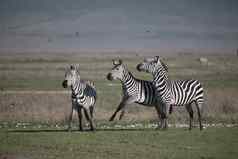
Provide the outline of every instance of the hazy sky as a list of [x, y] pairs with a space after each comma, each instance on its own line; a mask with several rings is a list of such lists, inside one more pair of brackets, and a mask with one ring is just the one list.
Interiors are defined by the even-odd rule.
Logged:
[[0, 0], [0, 50], [9, 50], [48, 51], [67, 50], [72, 51], [82, 49], [92, 49], [96, 50], [111, 49], [119, 50], [134, 49], [211, 49], [225, 49], [230, 50], [238, 48], [238, 0]]

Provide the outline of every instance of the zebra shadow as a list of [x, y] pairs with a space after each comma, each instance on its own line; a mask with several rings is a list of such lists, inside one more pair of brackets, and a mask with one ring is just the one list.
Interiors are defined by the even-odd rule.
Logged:
[[136, 131], [159, 131], [157, 129], [149, 128], [99, 128], [95, 130], [99, 132], [102, 131], [106, 131], [110, 132], [111, 130], [111, 132], [124, 131], [133, 131], [131, 132]]
[[[47, 132], [51, 133], [52, 131], [52, 133], [57, 132], [68, 132], [68, 130], [62, 129], [20, 129], [18, 130], [8, 130], [5, 132], [12, 133], [34, 133]], [[74, 131], [78, 131], [76, 130], [71, 130]]]
[[44, 132], [49, 133], [67, 133], [65, 132], [72, 133], [88, 133], [92, 132], [90, 133], [103, 132], [124, 132], [128, 131], [132, 132], [141, 131], [159, 131], [161, 130], [157, 130], [152, 128], [124, 128], [120, 129], [110, 128], [103, 129], [105, 128], [99, 128], [92, 131], [90, 129], [86, 129], [82, 131], [77, 130], [77, 129], [69, 131], [66, 129], [33, 129], [35, 130], [31, 129], [26, 129], [12, 130], [8, 130], [5, 132], [10, 133], [40, 133]]

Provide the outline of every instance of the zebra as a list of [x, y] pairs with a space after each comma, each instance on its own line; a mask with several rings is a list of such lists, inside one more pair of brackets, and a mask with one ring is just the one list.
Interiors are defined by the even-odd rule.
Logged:
[[156, 88], [157, 96], [157, 101], [160, 106], [161, 116], [162, 121], [161, 122], [161, 128], [167, 128], [167, 117], [168, 113], [172, 110], [172, 106], [180, 106], [184, 105], [186, 108], [189, 114], [190, 119], [189, 126], [189, 130], [193, 129], [192, 128], [193, 114], [192, 103], [195, 103], [197, 110], [200, 129], [201, 131], [203, 128], [201, 121], [201, 112], [202, 106], [204, 102], [203, 92], [203, 88], [201, 84], [198, 80], [170, 80], [167, 73], [168, 69], [167, 65], [164, 64], [159, 57], [160, 56], [157, 56], [153, 58], [148, 58], [144, 60], [145, 61], [137, 65], [137, 69], [138, 71], [142, 71], [153, 74], [153, 83]]
[[116, 110], [110, 118], [109, 121], [113, 121], [117, 113], [121, 110], [122, 110], [120, 115], [119, 120], [121, 120], [124, 114], [125, 110], [125, 106], [133, 103], [137, 103], [145, 106], [154, 107], [156, 108], [159, 119], [160, 117], [160, 113], [158, 107], [156, 107], [155, 89], [153, 85], [152, 81], [141, 80], [134, 77], [131, 72], [130, 73], [124, 64], [123, 64], [121, 59], [117, 60], [119, 61], [113, 60], [113, 65], [114, 65], [112, 69], [107, 75], [107, 79], [111, 81], [114, 80], [118, 80], [121, 82], [122, 86], [122, 91], [123, 96], [121, 101]]
[[79, 123], [79, 130], [83, 132], [82, 121], [82, 108], [83, 110], [86, 118], [90, 125], [90, 129], [93, 131], [95, 129], [93, 121], [94, 106], [96, 102], [97, 95], [96, 93], [96, 89], [93, 83], [89, 81], [84, 81], [80, 79], [79, 69], [79, 65], [71, 65], [70, 68], [66, 69], [64, 82], [63, 80], [62, 85], [65, 88], [70, 87], [72, 92], [71, 96], [72, 102], [72, 107], [69, 118], [69, 123], [68, 130], [71, 131], [71, 126], [73, 111], [77, 111], [78, 115]]

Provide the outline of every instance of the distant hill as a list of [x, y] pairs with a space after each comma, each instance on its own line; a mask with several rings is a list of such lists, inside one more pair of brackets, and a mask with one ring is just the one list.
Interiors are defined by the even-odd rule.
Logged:
[[237, 19], [238, 15], [238, 1], [234, 0], [165, 0], [121, 0], [119, 1], [107, 0], [12, 0], [0, 0], [0, 50], [25, 51], [37, 50], [42, 51], [53, 51], [58, 50], [73, 51], [81, 49], [104, 50], [112, 49], [119, 50], [149, 49], [174, 50], [194, 49], [209, 50], [235, 50], [238, 46], [238, 23]]

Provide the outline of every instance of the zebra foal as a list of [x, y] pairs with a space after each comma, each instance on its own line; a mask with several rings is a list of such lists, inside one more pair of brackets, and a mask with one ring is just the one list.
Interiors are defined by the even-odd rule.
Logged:
[[145, 106], [154, 107], [156, 108], [159, 119], [160, 117], [159, 110], [157, 106], [156, 107], [156, 102], [155, 89], [152, 82], [150, 81], [141, 80], [136, 78], [128, 71], [126, 67], [122, 62], [122, 60], [117, 61], [113, 59], [113, 66], [112, 70], [108, 73], [107, 78], [109, 80], [118, 80], [121, 82], [122, 86], [122, 92], [123, 96], [121, 101], [116, 110], [110, 118], [109, 121], [113, 121], [115, 117], [120, 110], [122, 110], [119, 119], [123, 117], [125, 109], [125, 106], [133, 103], [137, 103]]
[[62, 84], [64, 88], [70, 87], [72, 92], [71, 96], [72, 102], [72, 107], [69, 118], [69, 124], [68, 128], [69, 132], [71, 129], [71, 125], [73, 112], [74, 110], [78, 112], [79, 126], [79, 130], [81, 131], [83, 130], [82, 123], [82, 111], [83, 109], [86, 118], [90, 125], [90, 129], [93, 130], [95, 129], [93, 121], [93, 118], [94, 106], [96, 102], [96, 89], [93, 83], [89, 81], [82, 81], [80, 78], [79, 69], [79, 65], [72, 65], [67, 69], [65, 73], [65, 78]]
[[189, 113], [190, 118], [189, 129], [190, 131], [192, 128], [193, 114], [192, 103], [195, 103], [196, 105], [197, 110], [200, 129], [201, 130], [203, 129], [201, 121], [201, 112], [202, 106], [204, 102], [203, 93], [203, 89], [200, 82], [197, 80], [178, 80], [174, 81], [169, 79], [167, 72], [167, 66], [162, 62], [158, 56], [156, 56], [156, 57], [148, 59], [146, 59], [141, 63], [137, 65], [137, 67], [138, 71], [142, 71], [150, 73], [153, 75], [153, 83], [156, 89], [158, 105], [160, 105], [161, 115], [162, 120], [161, 123], [161, 127], [163, 128], [167, 128], [167, 118], [168, 112], [172, 110], [172, 106], [178, 106], [185, 105], [186, 108]]

